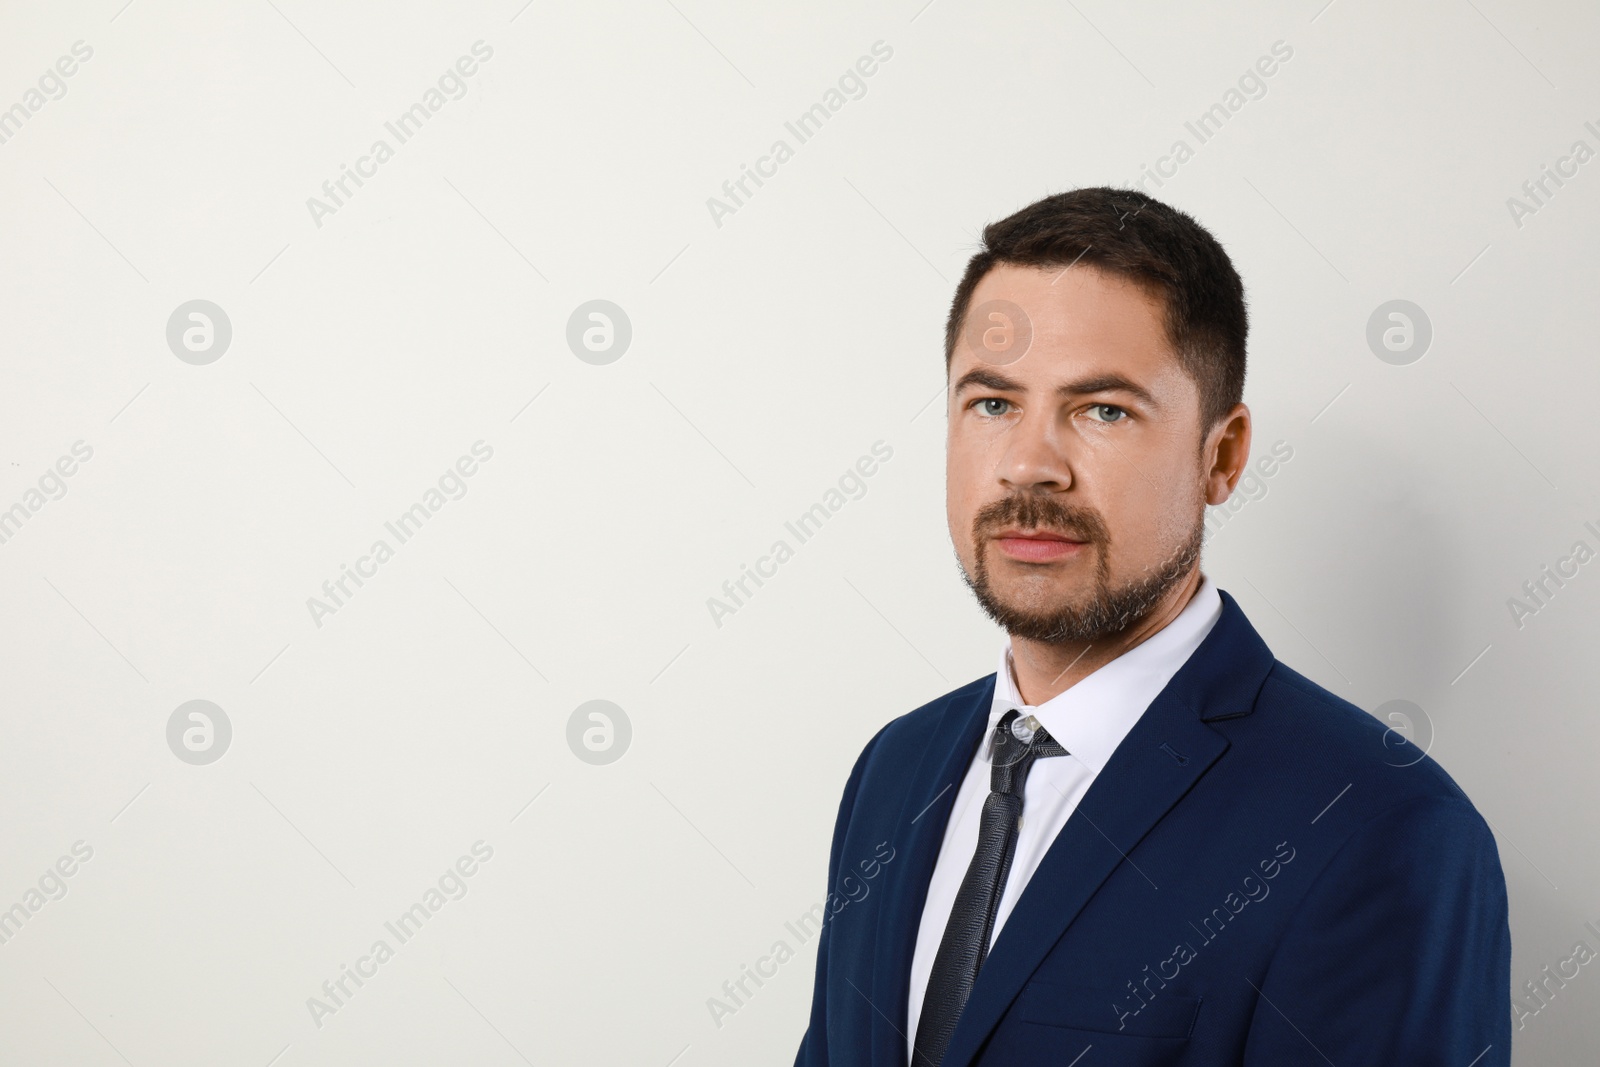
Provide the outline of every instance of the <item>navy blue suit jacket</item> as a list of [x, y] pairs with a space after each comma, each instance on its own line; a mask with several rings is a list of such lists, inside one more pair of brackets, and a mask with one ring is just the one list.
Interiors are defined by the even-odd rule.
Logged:
[[[1117, 748], [1047, 852], [996, 938], [949, 1046], [943, 1067], [1166, 1065], [1492, 1067], [1510, 1064], [1510, 940], [1504, 880], [1492, 831], [1446, 771], [1371, 716], [1278, 662], [1229, 594], [1222, 592], [1223, 612], [1211, 632]], [[958, 786], [984, 735], [995, 679], [992, 673], [890, 722], [866, 745], [848, 778], [835, 825], [828, 877], [834, 895], [865, 886], [826, 918], [819, 944], [812, 1010], [796, 1067], [905, 1067], [909, 974], [925, 894]]]

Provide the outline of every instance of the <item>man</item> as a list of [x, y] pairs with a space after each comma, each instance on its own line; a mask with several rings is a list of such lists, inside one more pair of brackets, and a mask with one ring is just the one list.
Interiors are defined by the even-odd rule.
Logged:
[[1233, 599], [1198, 568], [1205, 506], [1224, 503], [1249, 463], [1251, 416], [1242, 398], [1247, 320], [1242, 283], [1224, 250], [1192, 217], [1137, 192], [1093, 187], [1049, 197], [989, 227], [956, 292], [946, 329], [948, 522], [963, 575], [983, 609], [1009, 634], [996, 671], [886, 724], [866, 746], [849, 776], [835, 823], [828, 888], [862, 868], [880, 878], [873, 893], [830, 915], [820, 938], [812, 1011], [796, 1065], [1243, 1065], [1247, 1067], [1510, 1064], [1510, 942], [1504, 881], [1492, 832], [1446, 772], [1372, 717], [1277, 661]]

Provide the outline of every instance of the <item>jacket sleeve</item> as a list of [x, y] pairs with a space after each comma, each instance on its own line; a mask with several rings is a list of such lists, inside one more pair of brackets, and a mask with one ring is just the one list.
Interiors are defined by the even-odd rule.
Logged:
[[1409, 1067], [1506, 1067], [1511, 1063], [1510, 937], [1505, 883], [1492, 831], [1467, 800], [1443, 795], [1410, 799], [1370, 820], [1348, 839], [1320, 873], [1297, 909], [1265, 973], [1251, 981], [1258, 991], [1243, 1067], [1343, 1064], [1405, 1064]]
[[[802, 1038], [795, 1062], [795, 1067], [825, 1067], [829, 1063], [827, 1040], [827, 996], [829, 949], [833, 924], [826, 919], [818, 938], [818, 951], [812, 1004], [807, 1031]], [[826, 887], [828, 892], [837, 884], [843, 846], [861, 779], [872, 751], [885, 730], [887, 723], [864, 747], [847, 780], [836, 818], [831, 847]]]

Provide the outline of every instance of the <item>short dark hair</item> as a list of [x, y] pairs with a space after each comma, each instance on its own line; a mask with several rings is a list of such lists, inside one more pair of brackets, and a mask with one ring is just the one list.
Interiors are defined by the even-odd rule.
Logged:
[[1141, 284], [1165, 302], [1165, 329], [1180, 364], [1199, 387], [1202, 431], [1211, 429], [1242, 398], [1246, 365], [1247, 310], [1242, 283], [1228, 255], [1214, 236], [1189, 215], [1137, 190], [1089, 186], [1050, 196], [984, 228], [982, 248], [970, 259], [954, 296], [946, 326], [945, 351], [947, 375], [973, 293], [981, 279], [998, 264], [1047, 268], [1090, 265]]

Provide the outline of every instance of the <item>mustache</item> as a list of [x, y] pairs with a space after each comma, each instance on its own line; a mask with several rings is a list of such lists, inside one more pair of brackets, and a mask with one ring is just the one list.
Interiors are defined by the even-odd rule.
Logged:
[[1032, 530], [1045, 530], [1097, 545], [1105, 545], [1109, 540], [1109, 531], [1102, 517], [1092, 509], [1039, 495], [1013, 495], [994, 501], [980, 509], [973, 520], [974, 541], [980, 541], [985, 530], [1016, 526]]

